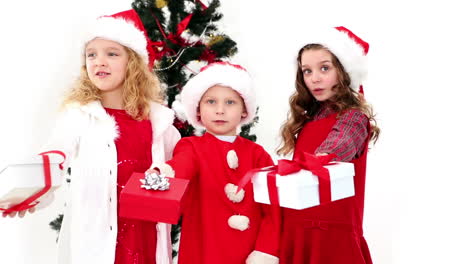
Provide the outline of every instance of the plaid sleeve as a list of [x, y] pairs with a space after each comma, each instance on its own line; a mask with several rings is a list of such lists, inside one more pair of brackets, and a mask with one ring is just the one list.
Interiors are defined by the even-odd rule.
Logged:
[[352, 160], [363, 151], [365, 147], [364, 144], [368, 136], [367, 123], [368, 125], [368, 119], [366, 115], [358, 110], [353, 109], [343, 113], [337, 121], [329, 134], [322, 144], [316, 149], [315, 153], [333, 153], [338, 156], [334, 160], [347, 162]]

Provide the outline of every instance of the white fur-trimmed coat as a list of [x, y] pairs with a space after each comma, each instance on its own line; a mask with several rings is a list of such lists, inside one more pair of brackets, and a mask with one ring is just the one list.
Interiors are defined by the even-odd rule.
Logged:
[[[71, 104], [67, 106], [59, 118], [55, 129], [50, 141], [44, 149], [47, 150], [56, 149], [64, 151], [67, 156], [65, 171], [67, 167], [71, 167], [71, 183], [61, 188], [67, 188], [67, 198], [62, 226], [59, 238], [59, 255], [58, 264], [114, 264], [117, 230], [117, 155], [114, 140], [119, 135], [115, 120], [107, 114], [100, 102], [96, 101], [85, 105]], [[161, 163], [172, 157], [172, 152], [175, 145], [180, 138], [180, 134], [172, 124], [174, 117], [173, 111], [157, 103], [152, 103], [150, 117], [153, 133], [152, 158], [154, 163]], [[166, 264], [171, 263], [170, 225], [164, 224], [157, 224], [157, 243], [156, 258], [157, 264]]]

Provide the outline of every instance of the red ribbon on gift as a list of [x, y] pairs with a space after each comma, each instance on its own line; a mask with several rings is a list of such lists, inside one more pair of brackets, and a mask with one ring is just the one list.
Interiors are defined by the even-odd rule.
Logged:
[[269, 167], [251, 170], [245, 174], [238, 184], [238, 192], [250, 181], [254, 174], [261, 172], [267, 172], [267, 185], [269, 193], [270, 203], [272, 205], [279, 205], [279, 201], [278, 192], [276, 184], [276, 174], [283, 176], [288, 176], [293, 173], [295, 173], [303, 169], [308, 170], [318, 177], [319, 189], [319, 193], [320, 205], [331, 201], [331, 192], [330, 175], [328, 169], [323, 166], [327, 165], [331, 165], [330, 161], [337, 156], [333, 154], [321, 156], [317, 156], [304, 152], [297, 156], [294, 160], [278, 160], [278, 165]]
[[[26, 210], [35, 206], [40, 202], [36, 201], [36, 200], [46, 193], [51, 187], [51, 177], [50, 160], [48, 154], [58, 154], [62, 156], [65, 161], [66, 156], [63, 152], [55, 150], [44, 152], [37, 154], [42, 156], [43, 162], [44, 179], [45, 185], [40, 191], [31, 196], [20, 203], [12, 207], [5, 209], [0, 207], [0, 211], [4, 211], [4, 214], [8, 214], [12, 212], [21, 211]], [[59, 164], [59, 168], [63, 170], [63, 162]]]

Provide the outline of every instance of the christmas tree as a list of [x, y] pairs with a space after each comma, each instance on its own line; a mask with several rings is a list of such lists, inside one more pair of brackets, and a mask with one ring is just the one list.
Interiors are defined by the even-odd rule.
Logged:
[[[237, 53], [236, 43], [230, 38], [219, 30], [217, 24], [224, 16], [217, 11], [220, 6], [220, 0], [213, 0], [206, 4], [200, 0], [135, 0], [132, 4], [132, 8], [137, 12], [147, 32], [151, 47], [156, 55], [154, 71], [161, 81], [162, 87], [165, 92], [166, 104], [175, 111], [177, 116], [174, 124], [183, 137], [193, 135], [196, 131], [185, 119], [178, 100], [178, 95], [187, 81], [203, 67], [209, 63], [226, 60]], [[256, 136], [249, 133], [251, 128], [257, 121], [257, 117], [253, 122], [243, 126], [240, 135], [253, 141], [257, 140]], [[180, 225], [172, 227], [172, 234], [173, 244], [177, 244]], [[49, 225], [55, 230], [60, 230], [62, 214]], [[173, 257], [177, 254], [177, 250], [173, 250]]]
[[[154, 69], [161, 81], [166, 93], [167, 104], [176, 111], [178, 117], [174, 124], [183, 136], [190, 136], [194, 134], [194, 128], [185, 121], [177, 103], [173, 105], [182, 88], [191, 76], [197, 73], [200, 68], [209, 63], [227, 59], [237, 53], [236, 43], [226, 35], [220, 32], [216, 23], [224, 17], [217, 10], [220, 5], [220, 0], [212, 0], [208, 6], [199, 0], [158, 0], [154, 1], [142, 0], [135, 0], [132, 4], [133, 9], [137, 12], [146, 29], [158, 62]], [[240, 135], [255, 141], [255, 135], [249, 135], [252, 124], [243, 127]]]

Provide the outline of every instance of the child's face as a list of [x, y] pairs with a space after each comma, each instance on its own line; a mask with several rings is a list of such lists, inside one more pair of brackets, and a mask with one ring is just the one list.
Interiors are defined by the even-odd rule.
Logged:
[[87, 43], [85, 50], [86, 65], [87, 73], [92, 83], [102, 92], [110, 92], [121, 91], [125, 77], [128, 60], [128, 54], [122, 45], [116, 42], [103, 39], [97, 38]]
[[201, 122], [206, 128], [209, 133], [216, 135], [231, 136], [236, 135], [236, 128], [240, 123], [242, 118], [247, 116], [243, 100], [239, 94], [229, 87], [218, 85], [216, 85], [209, 88], [204, 94], [200, 100], [199, 105], [199, 110], [198, 114], [201, 120]]
[[337, 83], [338, 81], [337, 69], [332, 63], [332, 57], [331, 53], [323, 49], [310, 49], [303, 52], [301, 56], [301, 67], [305, 84], [312, 95], [317, 101], [325, 101], [333, 97], [336, 93], [333, 88]]

